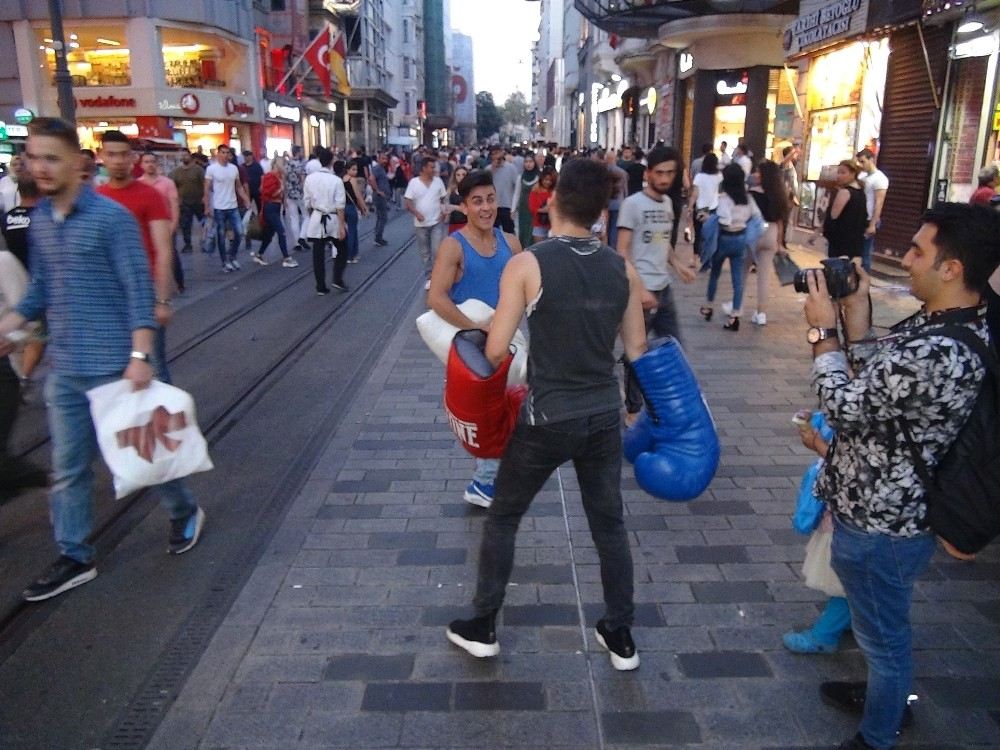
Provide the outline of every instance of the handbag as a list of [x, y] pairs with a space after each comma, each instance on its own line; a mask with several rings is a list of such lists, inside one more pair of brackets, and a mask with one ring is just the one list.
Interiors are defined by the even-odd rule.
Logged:
[[794, 283], [795, 276], [799, 273], [801, 269], [789, 255], [785, 253], [777, 253], [774, 258], [773, 264], [781, 286], [787, 286]]
[[251, 209], [247, 212], [248, 218], [245, 225], [245, 234], [249, 240], [261, 240], [264, 233], [264, 229], [261, 215], [254, 204], [251, 204]]

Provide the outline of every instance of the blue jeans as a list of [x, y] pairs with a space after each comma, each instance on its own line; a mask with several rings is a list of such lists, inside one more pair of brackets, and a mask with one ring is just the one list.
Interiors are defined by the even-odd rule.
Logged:
[[[242, 235], [242, 221], [238, 209], [214, 209], [214, 218], [218, 251], [223, 264], [236, 259], [238, 249]], [[232, 235], [227, 256], [225, 244], [225, 233], [227, 224], [232, 231]]]
[[[866, 272], [871, 272], [873, 254], [875, 239], [875, 235], [865, 236], [862, 249], [862, 265]], [[881, 224], [881, 220], [876, 225], [876, 233]]]
[[499, 468], [500, 459], [487, 459], [475, 458], [475, 469], [472, 480], [482, 485], [490, 485], [494, 484]]
[[287, 242], [281, 212], [282, 204], [275, 202], [268, 202], [263, 205], [263, 214], [265, 226], [261, 240], [259, 255], [263, 256], [273, 237], [277, 234], [279, 247], [284, 258], [288, 258]]
[[359, 214], [357, 208], [348, 200], [345, 209], [345, 215], [347, 226], [346, 240], [347, 244], [347, 257], [350, 261], [358, 257], [359, 251], [358, 222]]
[[151, 362], [157, 377], [160, 381], [168, 384], [172, 384], [172, 379], [168, 367], [165, 334], [165, 328], [162, 326], [157, 326], [154, 335], [154, 344]]
[[831, 596], [821, 614], [810, 630], [814, 639], [818, 642], [827, 645], [837, 645], [844, 632], [850, 628], [851, 617], [847, 598], [836, 596]]
[[867, 743], [878, 750], [885, 750], [894, 746], [911, 685], [913, 673], [910, 609], [914, 582], [927, 567], [935, 549], [935, 538], [931, 533], [906, 538], [866, 532], [836, 518], [831, 555], [832, 566], [844, 587], [851, 612], [853, 633], [868, 663], [868, 684], [860, 731]]
[[373, 198], [373, 202], [376, 214], [375, 235], [375, 241], [378, 242], [384, 241], [384, 232], [388, 218], [388, 205], [387, 198], [376, 193]]
[[620, 416], [617, 410], [542, 426], [519, 421], [504, 453], [496, 480], [494, 499], [487, 512], [480, 549], [475, 606], [476, 616], [483, 616], [501, 607], [513, 567], [516, 535], [520, 520], [553, 471], [568, 460], [573, 462], [590, 531], [599, 556], [607, 624], [610, 629], [631, 625], [634, 613], [633, 596], [633, 566], [628, 539], [623, 520], [623, 506], [620, 486], [622, 454]]
[[426, 280], [430, 279], [434, 261], [439, 245], [445, 238], [447, 231], [447, 224], [440, 221], [431, 227], [414, 227], [415, 242], [424, 267], [424, 275]]
[[[98, 447], [86, 391], [119, 379], [120, 375], [80, 377], [50, 373], [45, 386], [49, 427], [53, 445], [52, 468], [53, 483], [50, 501], [50, 512], [55, 538], [60, 554], [83, 563], [89, 563], [95, 558], [95, 548], [86, 541], [91, 533], [94, 519], [93, 474], [92, 464]], [[198, 507], [182, 479], [176, 479], [158, 486], [161, 501], [172, 519], [185, 518]]]
[[746, 251], [745, 233], [733, 234], [727, 234], [720, 231], [718, 239], [718, 248], [712, 259], [707, 292], [707, 301], [714, 302], [724, 260], [729, 259], [733, 291], [733, 314], [740, 314], [743, 295], [743, 277], [744, 255]]

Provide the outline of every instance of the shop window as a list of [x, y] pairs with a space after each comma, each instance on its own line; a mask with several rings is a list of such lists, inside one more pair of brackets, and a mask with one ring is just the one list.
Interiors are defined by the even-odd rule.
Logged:
[[245, 46], [216, 35], [169, 27], [162, 27], [160, 33], [166, 83], [169, 87], [190, 88], [247, 89], [248, 85], [246, 50]]
[[402, 40], [405, 44], [410, 42], [410, 19], [403, 19], [402, 30]]
[[[124, 25], [103, 25], [99, 28], [89, 27], [74, 28], [68, 23], [64, 30], [68, 50], [67, 61], [73, 87], [98, 86], [131, 86], [130, 52], [127, 45]], [[55, 55], [51, 33], [48, 29], [36, 29], [39, 51], [54, 83], [55, 69]]]
[[793, 131], [796, 112], [796, 95], [798, 71], [790, 68], [774, 68], [769, 71], [766, 106], [768, 111], [767, 157], [781, 163], [781, 150], [793, 142]]

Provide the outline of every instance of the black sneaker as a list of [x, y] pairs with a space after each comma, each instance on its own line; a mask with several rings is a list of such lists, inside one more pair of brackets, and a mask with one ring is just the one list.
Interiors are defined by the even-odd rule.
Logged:
[[41, 601], [51, 598], [94, 579], [98, 575], [94, 563], [82, 563], [74, 559], [61, 555], [58, 560], [39, 578], [22, 592], [22, 596], [26, 601], [33, 602]]
[[838, 746], [837, 750], [876, 750], [866, 742], [860, 732], [853, 737], [847, 740]]
[[171, 520], [168, 553], [178, 555], [190, 550], [199, 540], [205, 520], [205, 513], [199, 506], [195, 511], [185, 518]]
[[640, 660], [630, 633], [630, 629], [626, 626], [622, 626], [613, 631], [607, 628], [605, 620], [600, 619], [595, 630], [597, 642], [609, 652], [612, 665], [618, 671], [628, 671], [638, 668]]
[[446, 634], [449, 641], [458, 646], [477, 658], [494, 657], [500, 653], [500, 648], [496, 638], [495, 628], [496, 610], [491, 614], [468, 620], [453, 620], [447, 628]]
[[329, 292], [329, 288], [322, 288], [316, 290], [316, 294], [319, 296], [325, 296], [330, 293]]
[[376, 239], [374, 243], [378, 246], [387, 246], [389, 243], [383, 239]]
[[[856, 682], [836, 681], [820, 683], [820, 694], [822, 702], [847, 713], [859, 715], [863, 713], [866, 696], [867, 683], [863, 681]], [[901, 729], [911, 726], [914, 720], [911, 704], [916, 701], [916, 696], [911, 696], [908, 704], [904, 709], [901, 724]]]

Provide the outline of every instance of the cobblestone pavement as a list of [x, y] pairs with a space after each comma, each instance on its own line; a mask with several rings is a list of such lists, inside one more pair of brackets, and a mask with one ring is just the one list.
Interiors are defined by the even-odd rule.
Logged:
[[[498, 629], [503, 654], [495, 660], [474, 660], [444, 640], [446, 622], [469, 611], [483, 514], [460, 497], [473, 467], [449, 434], [441, 405], [442, 369], [410, 326], [396, 334], [243, 592], [157, 733], [153, 748], [529, 748], [832, 748], [855, 731], [855, 720], [820, 704], [816, 688], [822, 679], [862, 679], [863, 659], [849, 635], [835, 656], [796, 656], [781, 648], [781, 633], [812, 622], [823, 600], [799, 582], [805, 540], [789, 527], [799, 479], [811, 458], [796, 440], [790, 414], [815, 402], [809, 391], [809, 353], [796, 294], [772, 283], [773, 300], [763, 329], [748, 324], [735, 335], [696, 316], [705, 278], [679, 290], [683, 336], [716, 421], [724, 450], [719, 473], [701, 499], [684, 505], [658, 502], [639, 490], [627, 467], [622, 482], [635, 563], [637, 618], [634, 634], [643, 660], [637, 673], [615, 673], [592, 635], [601, 610], [599, 572], [571, 467], [563, 467], [544, 487], [521, 526], [514, 577]], [[914, 609], [918, 705], [916, 722], [900, 746], [943, 749], [1000, 746], [1000, 549], [992, 547], [973, 564], [955, 563], [939, 553], [917, 588]], [[891, 283], [881, 282], [876, 301], [901, 313], [911, 305]], [[747, 310], [752, 312], [756, 278], [750, 277]]]

